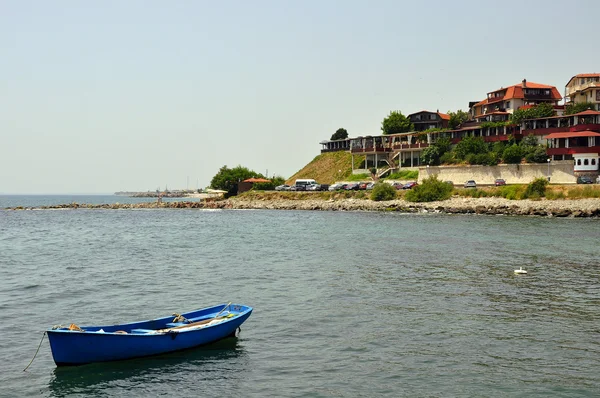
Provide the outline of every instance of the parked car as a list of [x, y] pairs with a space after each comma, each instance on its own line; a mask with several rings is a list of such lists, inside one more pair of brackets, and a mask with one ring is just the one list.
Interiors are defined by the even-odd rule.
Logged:
[[351, 184], [347, 184], [345, 188], [347, 190], [359, 190], [359, 184], [357, 183], [349, 183]]
[[593, 184], [593, 180], [592, 178], [588, 176], [583, 175], [577, 177], [577, 184]]
[[473, 180], [469, 180], [464, 184], [464, 188], [476, 188], [476, 182]]
[[399, 182], [396, 182], [392, 183], [392, 185], [395, 189], [399, 190], [403, 189], [404, 184]]
[[321, 185], [319, 184], [308, 184], [310, 185], [306, 185], [306, 190], [309, 191], [320, 191], [321, 189]]
[[359, 190], [365, 190], [367, 189], [367, 185], [370, 183], [367, 182], [363, 182], [359, 183]]
[[506, 185], [506, 183], [504, 179], [496, 179], [495, 182], [495, 186], [502, 186]]
[[375, 184], [374, 182], [371, 182], [366, 185], [366, 190], [372, 190]]
[[345, 184], [340, 183], [336, 183], [329, 186], [328, 190], [331, 191], [341, 190]]
[[290, 190], [290, 186], [286, 184], [281, 185], [277, 186], [275, 188], [276, 191], [288, 191]]
[[403, 185], [402, 189], [404, 190], [411, 189], [416, 186], [418, 185], [418, 183], [414, 181], [410, 182], [409, 182]]

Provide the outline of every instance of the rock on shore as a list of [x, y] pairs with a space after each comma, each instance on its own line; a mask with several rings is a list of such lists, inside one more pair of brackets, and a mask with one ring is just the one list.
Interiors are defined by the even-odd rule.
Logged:
[[[472, 198], [456, 197], [443, 201], [423, 203], [415, 203], [399, 200], [375, 202], [367, 199], [332, 199], [328, 200], [318, 199], [293, 200], [289, 199], [270, 199], [266, 200], [236, 197], [223, 200], [189, 201], [156, 203], [114, 204], [106, 204], [98, 205], [73, 203], [69, 204], [39, 207], [35, 209], [150, 209], [154, 208], [175, 209], [254, 209], [299, 210], [350, 211], [392, 211], [414, 213], [426, 213], [430, 212], [439, 213], [460, 214], [521, 215], [551, 217], [600, 217], [600, 199], [556, 200], [509, 200], [502, 198]], [[33, 208], [15, 207], [10, 210], [30, 210]]]

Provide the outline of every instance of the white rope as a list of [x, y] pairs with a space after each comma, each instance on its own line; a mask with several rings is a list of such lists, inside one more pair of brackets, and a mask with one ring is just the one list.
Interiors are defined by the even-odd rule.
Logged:
[[34, 356], [30, 362], [23, 371], [26, 371], [32, 363], [35, 358], [37, 355], [41, 346], [43, 340], [46, 334], [46, 331], [44, 331], [42, 338], [34, 355]]

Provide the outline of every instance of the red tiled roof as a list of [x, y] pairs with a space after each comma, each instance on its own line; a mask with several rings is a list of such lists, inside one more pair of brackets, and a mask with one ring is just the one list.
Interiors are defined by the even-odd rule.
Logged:
[[[495, 93], [506, 90], [506, 91], [503, 97], [493, 98], [492, 99], [488, 98], [491, 102], [502, 100], [509, 100], [514, 98], [519, 99], [525, 98], [522, 83], [514, 85], [504, 88], [499, 89], [488, 93], [488, 94]], [[550, 89], [552, 99], [557, 100], [563, 99], [562, 97], [556, 88], [557, 87], [527, 81], [525, 84], [525, 88], [532, 89]]]
[[245, 180], [242, 182], [260, 183], [272, 182], [271, 181], [271, 180], [260, 178], [250, 178]]
[[600, 115], [600, 112], [598, 111], [590, 110], [586, 110], [576, 114], [570, 115], [567, 116], [591, 116]]
[[450, 116], [447, 114], [442, 113], [438, 112], [436, 113], [442, 118], [440, 119], [446, 120], [450, 120]]
[[580, 132], [562, 132], [552, 133], [544, 137], [546, 139], [571, 138], [581, 137], [600, 136], [600, 133], [591, 131], [582, 131]]

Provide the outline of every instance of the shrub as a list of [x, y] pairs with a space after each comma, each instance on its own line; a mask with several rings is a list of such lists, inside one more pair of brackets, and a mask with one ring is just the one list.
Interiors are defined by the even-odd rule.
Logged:
[[377, 183], [373, 188], [371, 195], [371, 200], [375, 201], [379, 201], [392, 200], [396, 198], [397, 191], [394, 187], [387, 183]]
[[466, 156], [466, 160], [469, 164], [474, 165], [489, 165], [489, 166], [498, 164], [497, 155], [493, 152], [487, 152], [489, 153], [469, 154]]
[[526, 188], [523, 194], [523, 199], [529, 198], [530, 199], [538, 199], [545, 196], [546, 187], [548, 183], [546, 178], [540, 177], [542, 178], [537, 178], [530, 183]]
[[548, 157], [547, 152], [545, 147], [541, 145], [537, 145], [539, 146], [528, 148], [525, 151], [524, 157], [528, 163], [545, 163]]
[[258, 191], [256, 190], [263, 190], [265, 191], [270, 190], [274, 190], [275, 188], [275, 184], [274, 186], [273, 182], [266, 182], [262, 183], [254, 183], [252, 187], [252, 190]]
[[455, 164], [459, 162], [457, 161], [459, 160], [455, 159], [454, 153], [451, 151], [443, 154], [440, 158], [440, 163], [443, 164], [448, 164], [446, 165]]
[[522, 185], [507, 185], [499, 188], [499, 196], [503, 197], [510, 200], [516, 200], [521, 199], [524, 190]]
[[502, 155], [504, 162], [508, 164], [517, 164], [521, 162], [522, 156], [522, 152], [521, 147], [515, 144], [512, 145], [507, 147], [504, 151]]
[[423, 180], [421, 184], [416, 186], [406, 193], [405, 198], [407, 201], [416, 202], [429, 202], [449, 199], [452, 195], [453, 190], [453, 186], [437, 179], [437, 176], [433, 175]]
[[547, 199], [552, 200], [565, 199], [566, 197], [563, 191], [556, 191], [548, 190], [545, 195]]
[[567, 190], [567, 194], [568, 198], [572, 199], [591, 198], [596, 198], [600, 197], [600, 190], [592, 186], [588, 186], [582, 187], [577, 187], [571, 188]]

